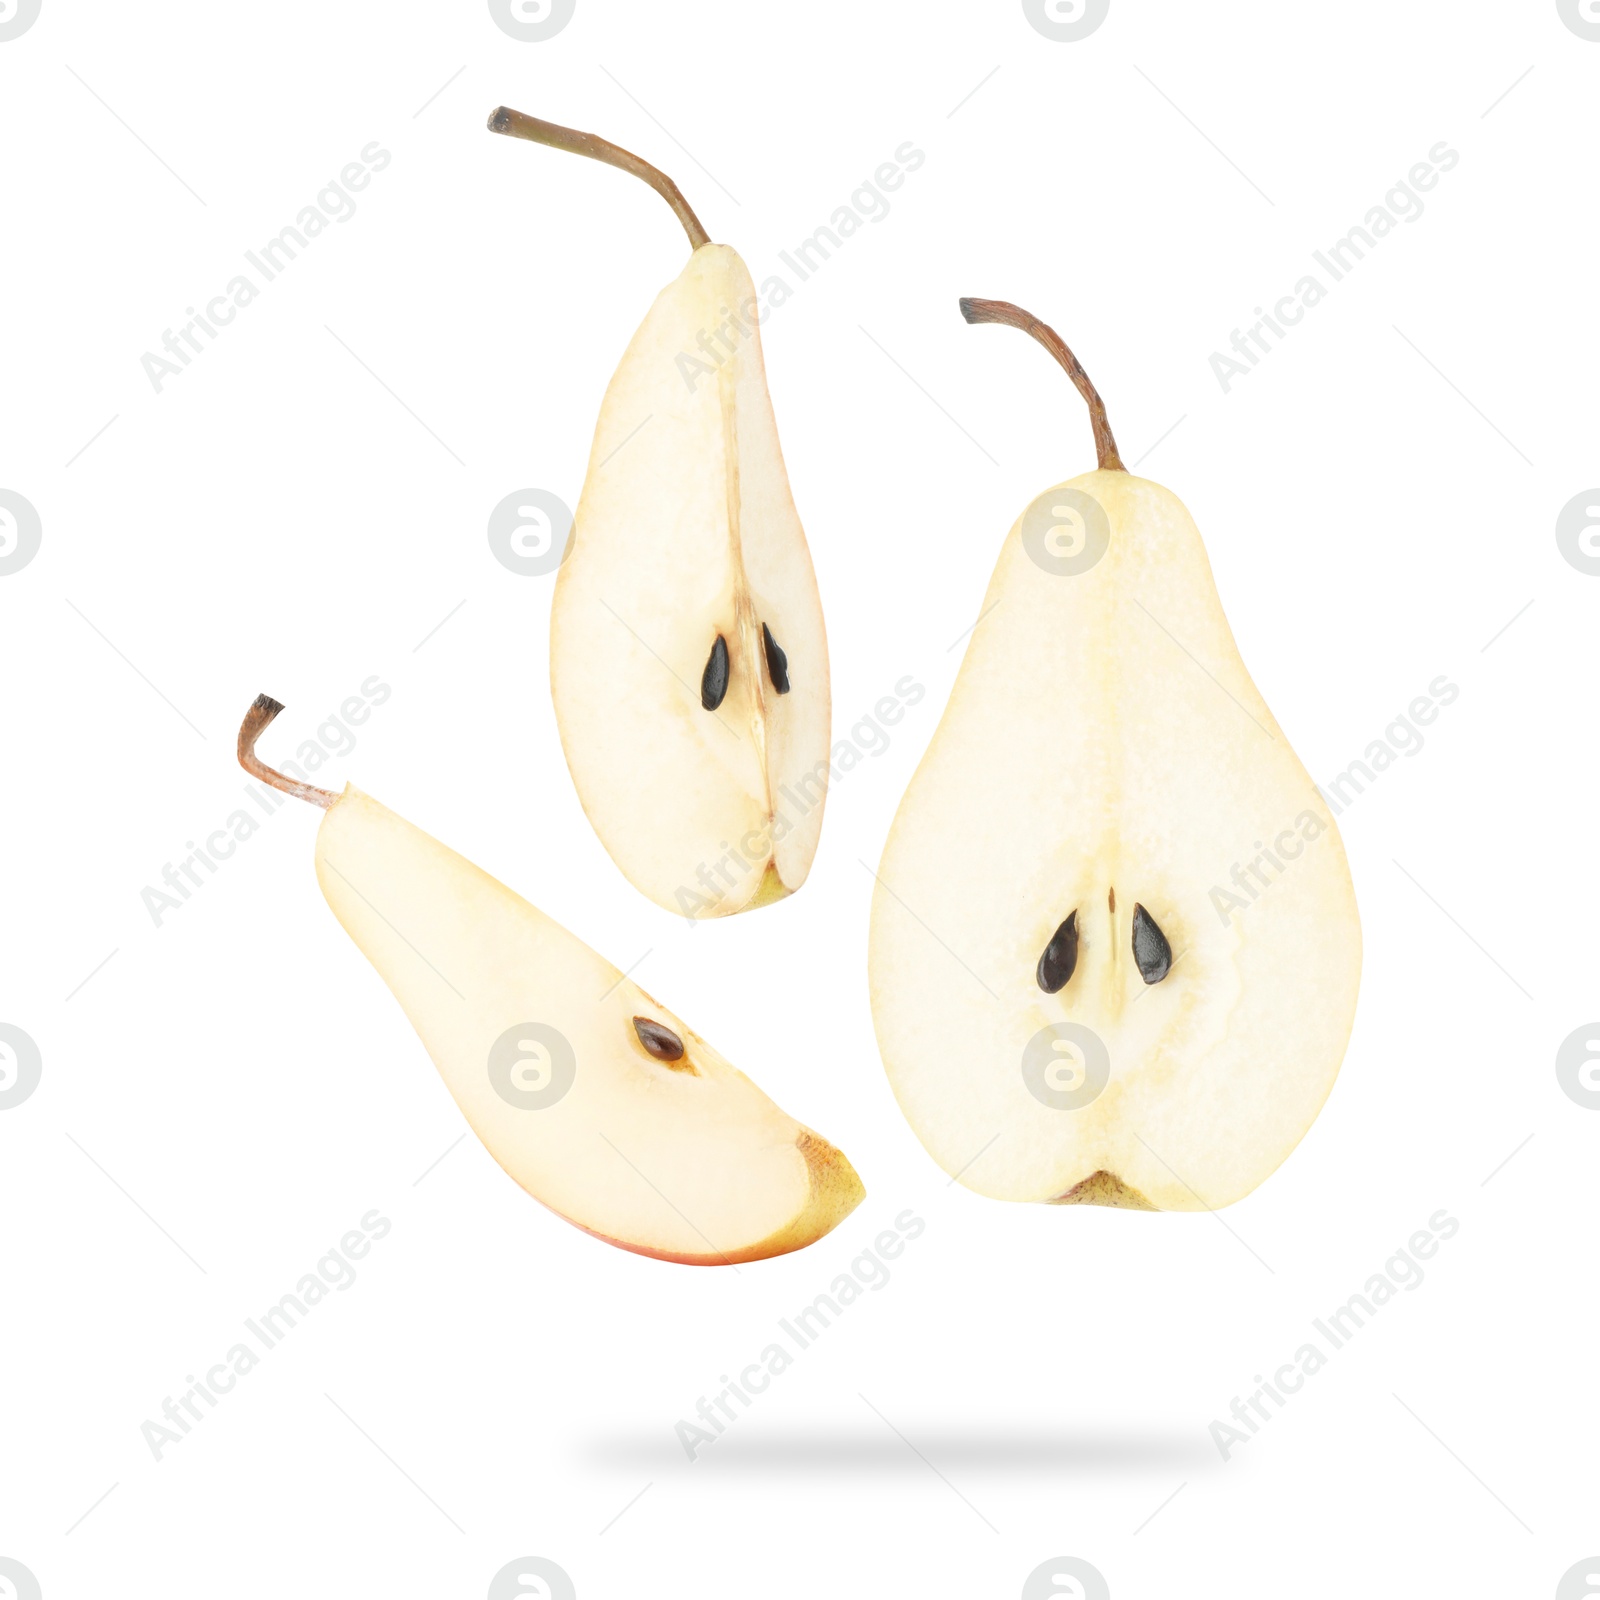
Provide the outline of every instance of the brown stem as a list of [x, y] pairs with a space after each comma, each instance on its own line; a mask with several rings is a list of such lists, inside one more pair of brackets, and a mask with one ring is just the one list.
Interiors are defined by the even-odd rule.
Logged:
[[264, 693], [257, 696], [245, 716], [238, 735], [237, 751], [240, 764], [252, 776], [274, 788], [325, 809], [331, 808], [340, 797], [334, 793], [291, 778], [265, 765], [255, 753], [255, 744], [260, 735], [285, 707]]
[[609, 164], [642, 179], [664, 198], [677, 216], [695, 250], [710, 242], [709, 236], [674, 182], [654, 166], [628, 151], [595, 135], [561, 126], [503, 106], [492, 112], [487, 125], [491, 131], [532, 141]]
[[1099, 469], [1127, 471], [1120, 458], [1101, 397], [1084, 369], [1071, 350], [1054, 330], [1031, 314], [1009, 302], [961, 298], [959, 304], [962, 315], [969, 324], [996, 323], [1019, 329], [1027, 333], [1048, 350], [1067, 373], [1088, 405], [1093, 428]]

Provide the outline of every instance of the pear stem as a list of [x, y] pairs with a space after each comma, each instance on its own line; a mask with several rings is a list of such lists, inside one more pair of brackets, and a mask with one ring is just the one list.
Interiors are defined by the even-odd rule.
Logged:
[[968, 298], [960, 298], [959, 305], [962, 315], [969, 324], [995, 323], [1023, 330], [1042, 345], [1066, 371], [1089, 407], [1100, 470], [1127, 471], [1118, 452], [1101, 397], [1076, 356], [1055, 331], [1030, 313], [1009, 302]]
[[324, 809], [330, 809], [340, 797], [331, 792], [291, 778], [265, 765], [255, 753], [255, 745], [260, 735], [284, 708], [281, 703], [264, 694], [259, 694], [246, 713], [238, 735], [237, 751], [240, 764], [252, 776], [276, 789]]
[[640, 178], [664, 198], [677, 216], [695, 250], [710, 242], [709, 236], [675, 183], [658, 169], [638, 156], [595, 135], [555, 124], [501, 105], [492, 113], [487, 124], [490, 131], [528, 140], [606, 163]]

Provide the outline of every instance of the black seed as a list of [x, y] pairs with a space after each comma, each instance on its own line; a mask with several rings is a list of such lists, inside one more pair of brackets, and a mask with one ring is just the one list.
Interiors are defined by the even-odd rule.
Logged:
[[685, 1048], [681, 1039], [675, 1032], [661, 1024], [637, 1015], [632, 1019], [634, 1028], [641, 1044], [649, 1054], [660, 1060], [671, 1062], [681, 1060], [685, 1054]]
[[726, 695], [729, 679], [729, 657], [727, 645], [723, 636], [719, 634], [715, 641], [702, 676], [701, 699], [704, 709], [714, 711], [719, 708]]
[[1147, 985], [1159, 982], [1168, 974], [1172, 965], [1172, 954], [1170, 944], [1159, 926], [1141, 906], [1136, 904], [1132, 927], [1132, 946], [1134, 958], [1142, 977]]
[[778, 694], [785, 694], [789, 692], [790, 686], [787, 670], [787, 656], [775, 639], [767, 624], [763, 622], [763, 638], [766, 661], [770, 678]]
[[1036, 971], [1037, 984], [1045, 993], [1056, 993], [1068, 982], [1072, 975], [1077, 961], [1079, 939], [1075, 910], [1059, 926], [1040, 957]]

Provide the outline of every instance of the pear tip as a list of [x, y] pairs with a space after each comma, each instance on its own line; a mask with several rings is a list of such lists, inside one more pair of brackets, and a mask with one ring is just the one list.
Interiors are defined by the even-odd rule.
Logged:
[[965, 321], [971, 324], [975, 322], [975, 309], [976, 303], [974, 299], [969, 297], [961, 297], [958, 301], [959, 308]]
[[807, 1204], [793, 1226], [799, 1245], [791, 1244], [788, 1249], [801, 1247], [828, 1233], [856, 1208], [867, 1195], [864, 1184], [843, 1152], [813, 1131], [802, 1127], [795, 1142], [807, 1164], [811, 1188]]
[[1048, 1203], [1062, 1205], [1086, 1204], [1121, 1209], [1156, 1211], [1161, 1209], [1153, 1204], [1139, 1191], [1126, 1184], [1115, 1174], [1100, 1168], [1061, 1194], [1052, 1198]]
[[261, 693], [256, 696], [251, 708], [252, 712], [261, 713], [268, 721], [275, 717], [284, 710], [284, 705], [265, 693]]
[[507, 107], [503, 105], [496, 108], [490, 115], [487, 122], [487, 126], [490, 131], [502, 134], [508, 130], [514, 113]]

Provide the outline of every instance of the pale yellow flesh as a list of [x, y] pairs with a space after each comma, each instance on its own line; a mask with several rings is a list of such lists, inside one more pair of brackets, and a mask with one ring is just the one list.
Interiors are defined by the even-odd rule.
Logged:
[[[629, 1250], [693, 1264], [745, 1261], [798, 1249], [826, 1233], [858, 1203], [864, 1190], [842, 1153], [790, 1117], [682, 1022], [586, 945], [495, 879], [361, 792], [349, 787], [325, 815], [316, 845], [317, 878], [334, 913], [400, 1002], [472, 1129], [501, 1166], [531, 1195], [579, 1226]], [[555, 1028], [571, 1046], [577, 1065], [571, 1088], [555, 1103], [536, 1110], [513, 1105], [494, 1087], [489, 1070], [490, 1049], [506, 1031], [528, 1022]], [[638, 1015], [666, 1026], [687, 1046], [684, 1060], [668, 1065], [645, 1051], [631, 1020]], [[535, 1050], [519, 1083], [538, 1084], [541, 1055]]]
[[[1246, 672], [1225, 619], [1199, 534], [1181, 502], [1159, 485], [1117, 471], [1089, 473], [1057, 487], [1089, 494], [1107, 511], [1111, 543], [1097, 565], [1074, 575], [1044, 571], [1022, 545], [1022, 518], [1008, 535], [945, 715], [900, 807], [883, 854], [870, 927], [871, 992], [880, 1049], [901, 1108], [933, 1158], [970, 1188], [996, 1198], [1208, 1210], [1241, 1198], [1275, 1170], [1310, 1126], [1335, 1080], [1352, 1025], [1360, 970], [1360, 928], [1345, 855], [1331, 815]], [[1108, 1086], [1080, 1109], [1055, 1109], [1034, 1096], [1021, 1070], [1026, 1046], [1042, 1028], [1064, 1021], [1090, 1027], [1110, 1054]], [[1035, 968], [1053, 932], [1075, 908], [1081, 937], [1075, 975], [1053, 996], [1038, 987]], [[1146, 985], [1133, 959], [1130, 926], [1141, 903], [1169, 939], [1175, 964], [1162, 982]], [[1240, 864], [1257, 898], [1223, 920], [1212, 891], [1248, 897], [1231, 876]], [[1282, 865], [1260, 864], [1267, 885], [1247, 871], [1265, 845]]]
[[[550, 683], [563, 747], [580, 799], [601, 841], [629, 881], [658, 904], [688, 916], [721, 916], [781, 897], [803, 884], [816, 849], [828, 777], [829, 685], [825, 627], [807, 545], [791, 496], [766, 383], [749, 272], [732, 248], [708, 243], [695, 252], [679, 277], [661, 293], [628, 348], [603, 400], [570, 553], [557, 578], [551, 621]], [[714, 712], [701, 705], [701, 678], [718, 634], [726, 641], [731, 667], [726, 698]], [[779, 695], [766, 667], [762, 623], [787, 655], [790, 691]]]

